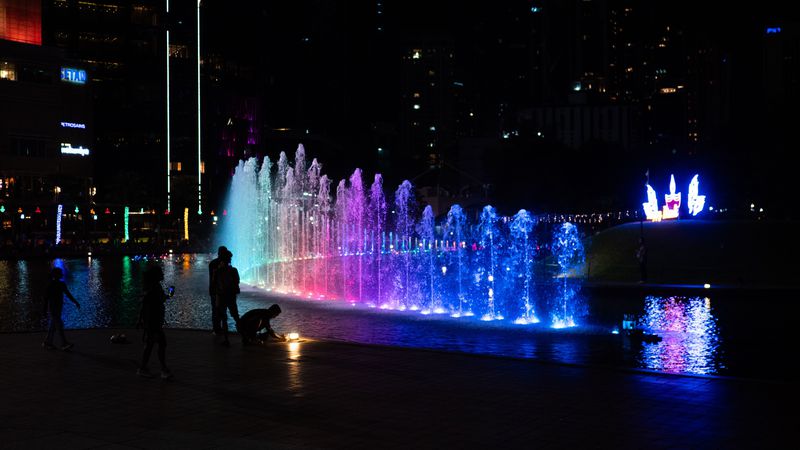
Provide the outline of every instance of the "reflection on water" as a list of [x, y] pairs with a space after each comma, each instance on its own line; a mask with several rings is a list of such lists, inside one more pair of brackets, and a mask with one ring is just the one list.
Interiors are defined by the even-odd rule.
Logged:
[[[717, 374], [758, 376], [768, 364], [784, 360], [794, 346], [793, 336], [783, 332], [785, 326], [773, 326], [755, 331], [750, 311], [751, 301], [737, 303], [730, 298], [712, 301], [702, 297], [642, 297], [638, 294], [591, 295], [586, 297], [587, 313], [585, 324], [571, 329], [551, 330], [544, 324], [521, 326], [496, 322], [483, 322], [475, 318], [452, 319], [397, 311], [379, 313], [369, 308], [342, 302], [288, 298], [244, 285], [238, 301], [240, 313], [280, 302], [283, 312], [273, 324], [279, 332], [297, 332], [310, 338], [505, 356], [581, 364], [596, 364], [646, 368], [674, 373]], [[0, 261], [0, 332], [43, 330], [42, 302], [50, 270], [55, 264], [63, 268], [65, 283], [83, 307], [79, 311], [66, 301], [64, 311], [66, 328], [133, 327], [141, 304], [143, 274], [149, 262], [139, 258], [120, 257], [116, 258], [88, 258], [48, 261]], [[208, 293], [208, 265], [211, 255], [175, 255], [155, 262], [163, 266], [165, 277], [164, 286], [176, 286], [175, 296], [166, 301], [166, 320], [169, 327], [209, 329], [211, 305]], [[610, 333], [626, 313], [637, 312], [641, 324], [663, 338], [656, 343], [637, 342]], [[290, 344], [288, 381], [290, 388], [301, 387], [302, 344]], [[794, 302], [783, 302], [784, 317], [792, 316]], [[230, 317], [229, 327], [235, 326]]]
[[298, 342], [291, 342], [287, 344], [289, 349], [288, 374], [288, 388], [294, 396], [302, 396], [303, 394], [302, 372], [301, 367], [301, 344]]
[[649, 330], [663, 338], [660, 342], [642, 344], [641, 363], [645, 368], [674, 373], [690, 373], [703, 374], [716, 373], [720, 370], [717, 354], [720, 343], [720, 339], [715, 317], [712, 313], [711, 300], [706, 297], [663, 297], [649, 296], [645, 298], [644, 314], [640, 323]]

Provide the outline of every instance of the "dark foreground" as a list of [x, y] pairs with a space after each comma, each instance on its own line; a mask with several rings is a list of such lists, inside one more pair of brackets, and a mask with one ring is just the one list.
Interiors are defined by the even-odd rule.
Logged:
[[[236, 335], [231, 348], [212, 345], [213, 337], [206, 331], [168, 330], [168, 362], [176, 378], [171, 381], [138, 378], [134, 373], [141, 348], [138, 331], [126, 330], [67, 330], [76, 347], [68, 352], [41, 349], [42, 333], [0, 334], [0, 385], [3, 393], [0, 411], [0, 443], [3, 448], [597, 448], [773, 448], [791, 446], [794, 434], [789, 427], [798, 423], [796, 383], [663, 375], [604, 368], [567, 366], [532, 361], [328, 342], [303, 342], [296, 346], [280, 343], [242, 348]], [[132, 343], [124, 345], [110, 344], [110, 335], [124, 331]], [[155, 353], [149, 367], [158, 374]]]

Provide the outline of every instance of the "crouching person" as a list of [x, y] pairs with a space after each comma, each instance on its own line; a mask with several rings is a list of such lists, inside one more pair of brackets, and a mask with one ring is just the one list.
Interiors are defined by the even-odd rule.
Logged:
[[[286, 338], [281, 334], [276, 333], [272, 327], [270, 321], [276, 317], [282, 312], [278, 304], [274, 304], [267, 309], [253, 309], [242, 315], [239, 321], [239, 330], [241, 334], [243, 344], [249, 344], [258, 343], [270, 337], [283, 342]], [[263, 330], [263, 333], [258, 333]]]

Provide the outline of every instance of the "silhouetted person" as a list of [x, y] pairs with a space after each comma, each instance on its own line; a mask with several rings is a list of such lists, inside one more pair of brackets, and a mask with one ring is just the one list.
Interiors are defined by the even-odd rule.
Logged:
[[222, 324], [222, 331], [224, 338], [222, 345], [229, 346], [227, 311], [230, 311], [238, 330], [240, 321], [236, 300], [236, 296], [240, 291], [239, 284], [240, 280], [238, 270], [231, 265], [232, 255], [231, 251], [226, 251], [219, 266], [214, 275], [216, 287], [216, 295], [218, 315]]
[[[239, 323], [239, 330], [241, 334], [243, 344], [254, 343], [262, 340], [267, 337], [272, 337], [281, 341], [285, 340], [284, 336], [276, 333], [269, 322], [281, 313], [281, 308], [275, 303], [267, 309], [253, 309], [241, 316]], [[265, 333], [258, 334], [262, 329]]]
[[166, 365], [165, 358], [166, 341], [163, 329], [165, 314], [165, 301], [170, 296], [163, 291], [161, 282], [164, 278], [162, 269], [157, 266], [150, 266], [144, 274], [144, 295], [138, 325], [143, 327], [144, 331], [143, 338], [145, 345], [140, 366], [137, 371], [138, 375], [148, 378], [153, 377], [147, 366], [154, 345], [158, 343], [158, 357], [161, 368], [161, 379], [172, 379], [172, 375]]
[[63, 300], [64, 294], [80, 310], [80, 305], [72, 295], [62, 280], [63, 271], [58, 267], [52, 269], [49, 283], [46, 288], [44, 309], [42, 313], [46, 314], [49, 310], [50, 317], [48, 333], [45, 340], [42, 344], [43, 347], [50, 349], [54, 348], [53, 343], [53, 338], [56, 331], [59, 335], [62, 343], [61, 350], [68, 350], [74, 345], [67, 341], [64, 332], [64, 326], [62, 318]]
[[223, 258], [228, 251], [228, 249], [224, 246], [220, 246], [218, 249], [217, 258], [213, 259], [209, 264], [209, 293], [211, 300], [212, 322], [212, 329], [215, 334], [220, 334], [222, 331], [222, 324], [218, 313], [218, 309], [216, 305], [216, 293], [215, 272], [223, 261]]
[[639, 246], [636, 253], [636, 256], [639, 263], [640, 271], [640, 282], [647, 282], [647, 249], [644, 243], [643, 238], [639, 238]]

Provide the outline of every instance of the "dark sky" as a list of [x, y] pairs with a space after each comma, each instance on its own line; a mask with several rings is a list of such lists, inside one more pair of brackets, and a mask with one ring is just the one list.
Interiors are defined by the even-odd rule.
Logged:
[[[369, 126], [376, 121], [396, 122], [398, 118], [398, 60], [404, 41], [419, 35], [443, 35], [455, 40], [458, 52], [458, 69], [469, 76], [486, 91], [501, 95], [506, 67], [516, 63], [493, 54], [495, 48], [486, 46], [500, 35], [509, 35], [515, 16], [524, 21], [530, 5], [549, 3], [532, 1], [382, 1], [382, 16], [376, 15], [377, 2], [334, 1], [246, 2], [207, 0], [204, 4], [207, 49], [217, 49], [228, 57], [252, 63], [263, 76], [266, 95], [265, 114], [269, 127], [307, 127], [346, 144], [349, 153], [343, 155], [342, 167], [370, 165], [359, 152], [372, 148]], [[790, 125], [797, 118], [793, 108], [778, 111], [776, 119], [762, 114], [765, 107], [763, 38], [765, 25], [781, 26], [788, 31], [799, 24], [798, 14], [789, 2], [771, 1], [746, 4], [688, 1], [654, 1], [650, 19], [639, 24], [643, 41], [655, 23], [673, 23], [683, 31], [686, 42], [714, 47], [732, 68], [730, 95], [731, 120], [720, 133], [727, 134], [712, 159], [668, 163], [680, 167], [702, 166], [723, 185], [728, 178], [750, 177], [744, 185], [731, 186], [731, 190], [746, 190], [753, 195], [776, 195], [787, 190], [785, 183], [762, 189], [768, 173], [786, 174], [786, 165], [781, 163], [795, 133]], [[562, 165], [583, 164], [590, 175], [596, 165], [623, 166], [630, 174], [663, 162], [642, 160], [632, 164], [630, 155], [573, 155]], [[376, 26], [384, 27], [382, 33], [375, 33]], [[640, 2], [627, 2], [640, 8]], [[336, 165], [328, 160], [328, 169]], [[307, 149], [314, 155], [313, 145]]]

